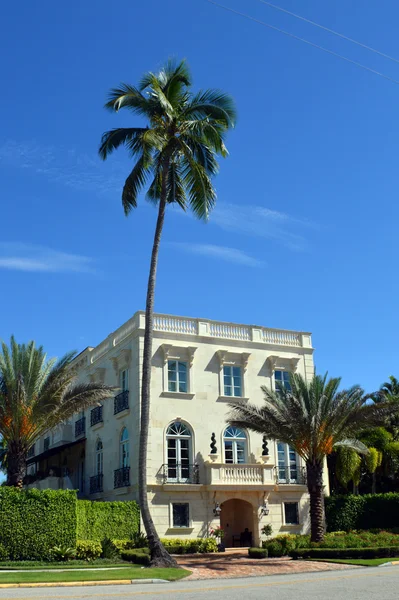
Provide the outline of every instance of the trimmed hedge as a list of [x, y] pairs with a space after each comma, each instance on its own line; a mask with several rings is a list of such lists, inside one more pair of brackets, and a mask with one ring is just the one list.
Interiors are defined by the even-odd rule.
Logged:
[[325, 498], [325, 503], [327, 527], [327, 531], [340, 531], [378, 529], [393, 529], [399, 527], [399, 493], [388, 493], [384, 494], [372, 494], [360, 496], [352, 495], [331, 496]]
[[139, 531], [140, 515], [139, 508], [136, 502], [132, 501], [120, 502], [95, 502], [83, 500], [77, 501], [77, 538], [84, 540], [97, 540], [101, 541], [105, 538], [117, 538], [121, 540], [128, 539], [135, 533]]
[[76, 558], [80, 560], [85, 560], [89, 561], [102, 557], [102, 546], [101, 542], [94, 540], [78, 540], [76, 546]]
[[170, 538], [161, 538], [161, 542], [170, 554], [184, 554], [207, 553], [213, 553], [218, 551], [217, 542], [215, 538], [200, 538], [192, 539]]
[[49, 558], [50, 549], [55, 546], [76, 547], [76, 492], [65, 490], [54, 491], [50, 490], [41, 491], [34, 489], [22, 491], [18, 489], [4, 486], [0, 488], [0, 542], [11, 560], [45, 560]]
[[340, 558], [344, 559], [357, 558], [361, 559], [382, 558], [396, 557], [399, 556], [399, 546], [394, 547], [359, 548], [314, 548], [291, 550], [290, 555], [293, 559], [304, 558]]
[[268, 558], [268, 550], [265, 548], [253, 547], [248, 549], [248, 554], [250, 558], [255, 559], [259, 559]]
[[139, 549], [125, 550], [121, 552], [121, 557], [123, 560], [137, 564], [148, 566], [150, 562], [149, 548], [137, 548]]

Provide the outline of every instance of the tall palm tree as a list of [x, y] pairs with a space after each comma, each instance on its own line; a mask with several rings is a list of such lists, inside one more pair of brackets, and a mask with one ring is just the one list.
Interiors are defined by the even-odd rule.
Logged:
[[76, 353], [72, 352], [67, 354], [57, 362], [55, 358], [48, 360], [42, 346], [37, 347], [33, 341], [26, 344], [18, 344], [12, 336], [9, 348], [3, 341], [0, 353], [0, 435], [7, 450], [7, 486], [21, 486], [25, 471], [27, 451], [36, 440], [48, 430], [52, 429], [78, 412], [109, 398], [113, 393], [113, 388], [97, 383], [74, 383], [75, 377], [71, 364]]
[[[383, 402], [388, 402], [393, 403], [399, 406], [399, 380], [392, 375], [389, 377], [389, 381], [383, 383], [378, 391], [373, 394], [372, 397], [376, 403]], [[394, 440], [399, 440], [399, 413], [397, 412], [388, 418], [385, 424], [387, 429], [393, 436]]]
[[159, 207], [152, 250], [147, 291], [141, 394], [141, 417], [139, 463], [139, 495], [141, 512], [151, 551], [151, 565], [156, 566], [167, 566], [176, 564], [161, 544], [149, 511], [147, 492], [147, 446], [149, 423], [154, 298], [159, 248], [167, 204], [176, 204], [184, 210], [190, 208], [198, 219], [207, 220], [216, 200], [216, 195], [211, 179], [218, 171], [217, 154], [225, 158], [228, 154], [224, 142], [225, 133], [234, 125], [236, 117], [234, 103], [230, 96], [218, 90], [208, 90], [193, 92], [190, 72], [185, 62], [170, 61], [156, 74], [150, 72], [145, 74], [137, 87], [127, 84], [111, 90], [106, 107], [115, 113], [124, 108], [146, 120], [146, 127], [118, 128], [104, 133], [99, 150], [100, 155], [104, 160], [118, 147], [124, 145], [135, 162], [122, 190], [122, 203], [126, 216], [137, 206], [138, 195], [150, 178], [147, 199]]
[[268, 438], [286, 443], [293, 448], [306, 464], [307, 483], [310, 499], [311, 539], [316, 543], [324, 538], [324, 516], [323, 467], [325, 459], [336, 447], [343, 446], [350, 447], [357, 451], [365, 451], [364, 445], [355, 438], [358, 433], [373, 424], [379, 424], [390, 410], [390, 405], [369, 403], [362, 389], [358, 387], [339, 392], [340, 379], [316, 376], [308, 383], [301, 375], [295, 374], [290, 377], [291, 389], [280, 389], [275, 392], [263, 386], [264, 403], [261, 407], [239, 401], [230, 404], [231, 412], [227, 421], [234, 426], [247, 428], [260, 433]]

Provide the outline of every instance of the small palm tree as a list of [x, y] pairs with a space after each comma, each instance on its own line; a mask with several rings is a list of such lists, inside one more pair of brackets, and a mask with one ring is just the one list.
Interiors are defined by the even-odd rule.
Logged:
[[355, 438], [357, 434], [371, 425], [380, 424], [391, 409], [387, 404], [370, 404], [362, 389], [358, 387], [339, 392], [340, 379], [316, 376], [308, 383], [301, 375], [295, 374], [290, 377], [291, 389], [280, 389], [275, 392], [263, 386], [264, 403], [261, 407], [239, 401], [230, 405], [231, 411], [228, 421], [231, 425], [248, 428], [269, 438], [289, 444], [306, 463], [307, 483], [310, 499], [311, 541], [318, 542], [324, 538], [324, 521], [323, 467], [326, 458], [336, 447], [343, 446], [352, 448], [357, 451], [365, 451], [364, 445]]
[[[383, 383], [378, 391], [371, 395], [376, 403], [385, 402], [389, 402], [399, 406], [399, 380], [392, 375], [389, 377], [389, 381]], [[397, 411], [396, 413], [387, 418], [385, 425], [387, 429], [393, 436], [394, 440], [399, 440], [399, 414]]]
[[53, 359], [47, 360], [43, 347], [37, 347], [33, 341], [26, 344], [18, 344], [11, 336], [10, 348], [2, 342], [0, 356], [0, 434], [4, 447], [7, 451], [6, 459], [7, 485], [20, 487], [24, 476], [27, 452], [38, 437], [70, 418], [76, 413], [109, 398], [113, 393], [113, 388], [97, 383], [74, 383], [75, 377], [71, 364], [76, 352], [70, 352], [57, 362]]
[[166, 551], [161, 543], [150, 514], [147, 495], [147, 447], [149, 420], [154, 297], [159, 248], [167, 205], [175, 204], [184, 210], [191, 209], [197, 218], [207, 220], [216, 200], [216, 195], [211, 179], [218, 171], [217, 155], [227, 157], [224, 137], [228, 129], [234, 126], [235, 118], [235, 108], [231, 97], [218, 90], [206, 90], [193, 93], [190, 71], [184, 61], [177, 64], [170, 60], [159, 73], [146, 73], [137, 88], [126, 83], [111, 91], [106, 107], [115, 113], [123, 108], [145, 119], [147, 123], [145, 127], [119, 128], [104, 133], [99, 150], [100, 155], [104, 160], [117, 148], [124, 145], [135, 162], [122, 190], [122, 203], [126, 216], [137, 206], [138, 195], [150, 179], [146, 198], [159, 207], [152, 250], [147, 291], [142, 375], [140, 444], [139, 455], [139, 495], [141, 512], [151, 551], [151, 565], [156, 566], [176, 566], [176, 562]]

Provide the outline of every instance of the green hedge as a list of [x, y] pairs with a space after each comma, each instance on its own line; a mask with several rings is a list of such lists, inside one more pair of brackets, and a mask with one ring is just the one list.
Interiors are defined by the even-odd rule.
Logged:
[[135, 533], [139, 531], [140, 515], [139, 508], [136, 502], [132, 501], [120, 502], [96, 502], [81, 500], [77, 502], [77, 538], [83, 540], [102, 540], [105, 538], [117, 538], [121, 540], [129, 538]]
[[261, 559], [269, 557], [268, 556], [268, 550], [265, 548], [253, 547], [248, 549], [248, 552], [249, 558], [257, 559]]
[[161, 542], [170, 554], [184, 554], [207, 553], [213, 553], [218, 551], [217, 542], [215, 538], [196, 538], [192, 539], [170, 538], [161, 538]]
[[399, 493], [388, 493], [384, 494], [372, 494], [360, 496], [350, 495], [334, 496], [326, 497], [325, 501], [327, 528], [328, 531], [341, 531], [375, 529], [393, 529], [399, 527]]
[[50, 549], [55, 546], [76, 547], [76, 492], [63, 490], [58, 491], [48, 490], [41, 491], [34, 489], [22, 491], [12, 487], [0, 487], [0, 543], [6, 550], [11, 560], [46, 560], [49, 556]]
[[357, 548], [348, 548], [344, 549], [340, 548], [314, 548], [291, 550], [290, 555], [293, 559], [304, 558], [317, 558], [321, 559], [326, 558], [340, 558], [344, 559], [357, 558], [361, 559], [399, 557], [399, 546], [394, 547]]
[[139, 548], [137, 549], [125, 550], [121, 552], [121, 557], [123, 560], [137, 564], [148, 566], [150, 563], [150, 559], [149, 550], [145, 548]]

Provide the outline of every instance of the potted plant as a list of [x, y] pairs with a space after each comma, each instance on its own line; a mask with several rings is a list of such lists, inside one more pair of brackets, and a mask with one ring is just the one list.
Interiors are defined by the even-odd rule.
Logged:
[[225, 547], [223, 543], [222, 542], [224, 535], [224, 531], [220, 526], [213, 529], [210, 531], [210, 535], [215, 538], [218, 542], [217, 547], [218, 545], [218, 550], [219, 552], [223, 552], [225, 551]]

